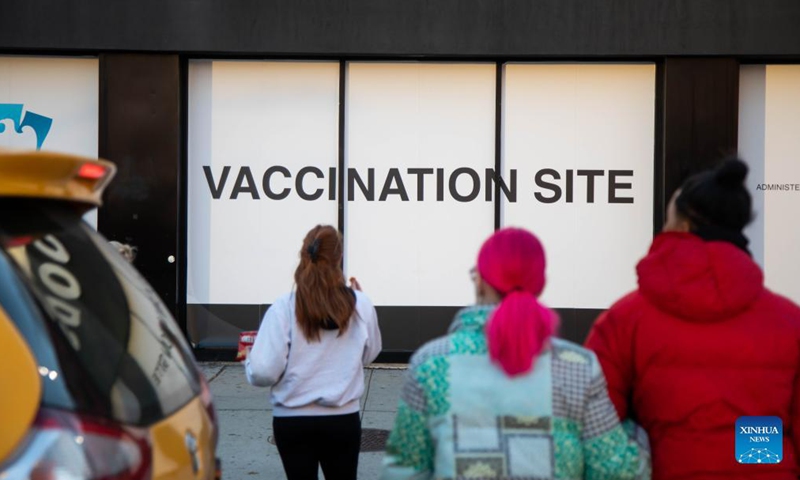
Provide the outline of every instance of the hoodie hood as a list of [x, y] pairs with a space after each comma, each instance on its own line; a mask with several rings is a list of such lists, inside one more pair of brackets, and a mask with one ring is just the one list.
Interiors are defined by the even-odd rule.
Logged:
[[637, 266], [640, 293], [659, 309], [682, 319], [697, 322], [717, 322], [734, 316], [742, 312], [755, 302], [764, 290], [762, 272], [758, 265], [744, 252], [730, 243], [721, 241], [705, 241], [691, 233], [667, 232], [656, 237], [647, 256]]

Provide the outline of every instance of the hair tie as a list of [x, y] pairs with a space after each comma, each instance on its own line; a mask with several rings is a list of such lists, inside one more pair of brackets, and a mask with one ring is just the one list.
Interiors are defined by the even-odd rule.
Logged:
[[320, 240], [317, 238], [308, 246], [307, 251], [311, 259], [312, 263], [315, 263], [318, 258]]

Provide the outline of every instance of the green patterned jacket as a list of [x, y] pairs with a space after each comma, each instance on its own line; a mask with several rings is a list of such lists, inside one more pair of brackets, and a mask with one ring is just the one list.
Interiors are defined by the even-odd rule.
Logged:
[[646, 437], [632, 423], [623, 428], [608, 396], [604, 377], [594, 353], [572, 343], [553, 337], [550, 347], [538, 357], [531, 372], [511, 379], [489, 361], [483, 327], [495, 306], [476, 306], [461, 310], [457, 315], [450, 334], [427, 344], [413, 355], [401, 396], [394, 428], [388, 441], [382, 479], [510, 479], [520, 480], [571, 479], [649, 479], [649, 455]]

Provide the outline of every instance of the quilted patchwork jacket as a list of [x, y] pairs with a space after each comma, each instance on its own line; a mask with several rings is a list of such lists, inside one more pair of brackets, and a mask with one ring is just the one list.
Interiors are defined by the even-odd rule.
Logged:
[[394, 427], [388, 441], [382, 479], [519, 479], [649, 479], [649, 456], [643, 431], [632, 424], [622, 425], [608, 396], [602, 372], [594, 353], [572, 343], [553, 337], [549, 346], [537, 359], [531, 372], [511, 379], [489, 360], [484, 327], [495, 306], [474, 306], [458, 312], [449, 335], [428, 343], [412, 356]]

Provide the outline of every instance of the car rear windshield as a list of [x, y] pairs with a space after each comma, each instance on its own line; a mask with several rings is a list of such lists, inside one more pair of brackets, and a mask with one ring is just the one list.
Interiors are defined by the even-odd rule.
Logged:
[[169, 311], [146, 281], [101, 235], [81, 220], [80, 213], [72, 206], [58, 202], [2, 199], [0, 203], [0, 303], [26, 338], [37, 359], [43, 383], [43, 405], [100, 416], [133, 425], [148, 425], [159, 421], [178, 410], [200, 393], [200, 380], [190, 350]]

